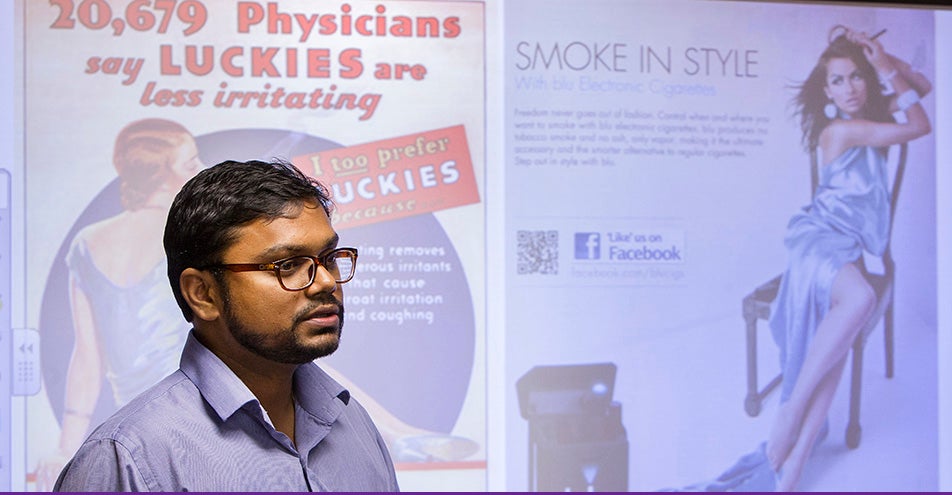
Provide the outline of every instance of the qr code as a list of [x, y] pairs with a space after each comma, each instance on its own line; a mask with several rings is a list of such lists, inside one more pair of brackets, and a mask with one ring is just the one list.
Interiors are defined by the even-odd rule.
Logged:
[[550, 275], [558, 274], [558, 231], [549, 230], [547, 231], [517, 231], [518, 252], [517, 273], [521, 275], [534, 273]]

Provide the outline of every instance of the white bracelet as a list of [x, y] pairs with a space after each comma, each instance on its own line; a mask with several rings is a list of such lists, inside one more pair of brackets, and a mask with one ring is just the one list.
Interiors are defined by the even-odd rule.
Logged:
[[896, 102], [900, 110], [905, 111], [912, 106], [920, 101], [920, 97], [917, 92], [913, 89], [909, 89], [902, 93], [898, 96]]

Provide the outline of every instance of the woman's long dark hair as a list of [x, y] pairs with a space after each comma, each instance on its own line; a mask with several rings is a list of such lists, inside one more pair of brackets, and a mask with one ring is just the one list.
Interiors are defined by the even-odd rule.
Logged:
[[893, 119], [889, 111], [889, 99], [883, 93], [876, 71], [865, 57], [863, 46], [848, 40], [844, 34], [837, 34], [845, 29], [841, 26], [835, 26], [831, 31], [832, 39], [808, 77], [801, 85], [795, 87], [798, 91], [791, 103], [795, 107], [794, 116], [798, 116], [802, 133], [802, 144], [808, 151], [817, 147], [820, 134], [831, 121], [824, 113], [824, 107], [829, 101], [824, 91], [826, 85], [827, 65], [831, 59], [844, 58], [852, 60], [859, 70], [861, 76], [867, 84], [867, 99], [865, 107], [865, 119], [881, 122], [892, 122]]

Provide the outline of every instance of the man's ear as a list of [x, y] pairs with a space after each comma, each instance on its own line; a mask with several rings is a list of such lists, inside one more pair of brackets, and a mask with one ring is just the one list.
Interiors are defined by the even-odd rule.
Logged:
[[198, 270], [194, 268], [186, 268], [180, 275], [180, 286], [183, 297], [192, 310], [196, 318], [207, 321], [217, 320], [221, 315], [222, 305], [222, 299], [218, 284], [211, 272]]

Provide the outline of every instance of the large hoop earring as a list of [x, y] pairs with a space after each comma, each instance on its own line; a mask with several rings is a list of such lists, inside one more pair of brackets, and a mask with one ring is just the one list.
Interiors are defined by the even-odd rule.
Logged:
[[824, 106], [824, 114], [829, 120], [833, 120], [838, 114], [838, 110], [835, 104], [831, 101]]

